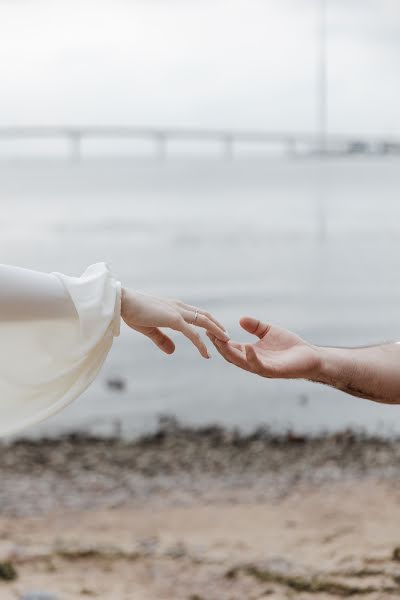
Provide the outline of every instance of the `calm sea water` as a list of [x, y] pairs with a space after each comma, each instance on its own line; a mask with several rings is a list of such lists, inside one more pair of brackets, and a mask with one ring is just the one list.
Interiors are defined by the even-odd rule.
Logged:
[[[400, 163], [394, 160], [241, 160], [226, 162], [210, 159], [164, 161], [127, 160], [88, 160], [77, 166], [60, 161], [2, 162], [0, 166], [0, 261], [30, 268], [80, 274], [89, 263], [106, 260], [125, 284], [150, 292], [179, 297], [208, 308], [225, 323], [234, 338], [246, 339], [237, 324], [243, 312], [289, 327], [316, 344], [355, 345], [400, 338]], [[164, 356], [147, 340], [123, 328], [96, 383], [66, 411], [31, 431], [35, 434], [90, 427], [94, 431], [110, 428], [117, 419], [128, 436], [153, 429], [160, 414], [171, 413], [183, 421], [197, 424], [215, 422], [248, 429], [264, 423], [277, 430], [290, 428], [300, 432], [341, 429], [348, 426], [382, 432], [400, 432], [400, 407], [387, 407], [346, 396], [333, 390], [303, 382], [268, 381], [233, 368], [213, 353], [213, 361], [203, 361], [185, 339], [177, 339], [177, 353], [171, 357]], [[127, 386], [120, 392], [107, 388], [107, 379], [121, 377]]]

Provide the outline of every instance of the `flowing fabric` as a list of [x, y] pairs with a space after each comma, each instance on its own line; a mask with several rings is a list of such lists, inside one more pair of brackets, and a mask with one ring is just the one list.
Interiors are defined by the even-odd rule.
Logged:
[[0, 264], [0, 435], [12, 433], [43, 420], [59, 411], [81, 394], [96, 377], [120, 329], [121, 286], [105, 263], [99, 263], [89, 266], [81, 277], [72, 277], [58, 273], [47, 274]]

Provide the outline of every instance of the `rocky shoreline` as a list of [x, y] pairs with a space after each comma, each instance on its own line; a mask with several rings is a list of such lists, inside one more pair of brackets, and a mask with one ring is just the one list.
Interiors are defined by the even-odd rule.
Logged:
[[247, 435], [217, 427], [192, 428], [183, 426], [172, 419], [164, 419], [156, 433], [133, 441], [76, 434], [55, 439], [21, 440], [0, 444], [0, 599], [5, 600], [25, 599], [80, 600], [89, 597], [111, 600], [290, 600], [332, 600], [351, 596], [371, 600], [393, 600], [400, 596], [400, 480], [400, 440], [374, 438], [350, 431], [307, 439], [289, 433], [278, 437], [264, 428]]
[[145, 503], [179, 505], [201, 500], [217, 502], [220, 495], [226, 500], [230, 493], [232, 503], [250, 499], [274, 501], [284, 498], [296, 488], [342, 481], [370, 479], [400, 481], [400, 440], [372, 437], [350, 431], [331, 435], [306, 438], [289, 433], [278, 437], [264, 428], [247, 435], [214, 426], [199, 428], [184, 427], [172, 419], [164, 419], [156, 433], [131, 441], [114, 438], [103, 438], [74, 434], [55, 439], [43, 439], [36, 441], [24, 439], [0, 446], [0, 515], [24, 516], [41, 514], [60, 509], [79, 510], [120, 506], [129, 503], [139, 506]]

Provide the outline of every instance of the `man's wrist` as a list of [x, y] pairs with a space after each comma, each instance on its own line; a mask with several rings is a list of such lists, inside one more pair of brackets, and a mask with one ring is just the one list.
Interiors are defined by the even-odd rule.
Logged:
[[349, 379], [354, 368], [354, 362], [351, 349], [326, 347], [314, 347], [318, 355], [318, 367], [313, 375], [310, 379], [314, 382], [337, 386], [337, 385]]

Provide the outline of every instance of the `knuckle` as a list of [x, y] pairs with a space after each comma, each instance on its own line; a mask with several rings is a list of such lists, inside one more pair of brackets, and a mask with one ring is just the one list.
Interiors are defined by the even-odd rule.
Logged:
[[265, 326], [264, 324], [260, 330], [260, 337], [264, 338], [269, 332], [271, 328], [271, 325], [265, 324]]
[[172, 325], [177, 328], [180, 328], [182, 325], [183, 319], [179, 313], [176, 313], [172, 318]]

